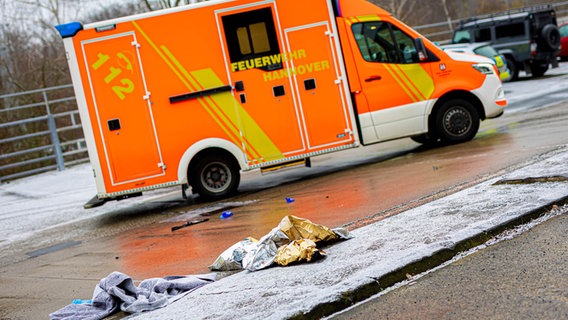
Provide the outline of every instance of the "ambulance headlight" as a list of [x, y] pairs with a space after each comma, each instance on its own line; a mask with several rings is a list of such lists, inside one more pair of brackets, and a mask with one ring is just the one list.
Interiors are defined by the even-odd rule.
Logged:
[[492, 64], [486, 63], [479, 63], [477, 64], [472, 64], [473, 68], [483, 74], [490, 75], [494, 74], [494, 68]]

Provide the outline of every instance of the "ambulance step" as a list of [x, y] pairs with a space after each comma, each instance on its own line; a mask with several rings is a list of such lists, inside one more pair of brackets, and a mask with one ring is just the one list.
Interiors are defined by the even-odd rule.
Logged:
[[137, 193], [133, 193], [107, 198], [100, 198], [96, 195], [86, 203], [83, 205], [84, 209], [89, 209], [101, 206], [105, 204], [106, 202], [111, 201], [113, 200], [118, 201], [134, 197], [142, 196], [142, 192], [135, 192]]
[[89, 209], [101, 206], [105, 204], [108, 200], [109, 199], [103, 198], [104, 199], [99, 199], [96, 195], [86, 203], [83, 205], [84, 209]]
[[310, 158], [303, 158], [305, 159], [296, 160], [288, 162], [281, 163], [274, 165], [264, 167], [260, 169], [262, 174], [272, 173], [272, 172], [284, 169], [289, 168], [300, 166], [312, 167], [311, 166], [311, 162]]

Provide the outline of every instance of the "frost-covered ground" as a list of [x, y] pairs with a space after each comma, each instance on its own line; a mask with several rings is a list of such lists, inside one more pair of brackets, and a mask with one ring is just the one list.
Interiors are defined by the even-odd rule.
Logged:
[[189, 294], [178, 301], [162, 309], [132, 316], [137, 319], [286, 319], [298, 314], [308, 312], [318, 305], [333, 303], [340, 300], [345, 293], [352, 292], [377, 281], [381, 276], [414, 262], [426, 259], [442, 249], [451, 249], [458, 243], [500, 226], [511, 224], [527, 214], [568, 196], [568, 182], [534, 182], [523, 184], [494, 184], [501, 180], [513, 180], [554, 176], [559, 177], [568, 177], [568, 148], [566, 146], [544, 157], [535, 159], [535, 163], [507, 174], [373, 224], [352, 231], [354, 238], [333, 245], [325, 249], [327, 256], [317, 262], [285, 267], [274, 267], [254, 272], [244, 271], [205, 286]]
[[[153, 197], [127, 199], [119, 202], [113, 200], [102, 207], [85, 210], [82, 205], [96, 194], [96, 189], [90, 165], [85, 164], [69, 168], [63, 171], [53, 171], [14, 181], [0, 185], [0, 248], [13, 242], [29, 238], [38, 232], [44, 230], [83, 219], [90, 218], [108, 211], [113, 208], [127, 207], [143, 201], [151, 201]], [[163, 193], [168, 191], [161, 191], [157, 193]]]
[[[370, 225], [351, 231], [354, 238], [334, 244], [325, 248], [327, 255], [322, 259], [315, 262], [283, 267], [274, 267], [254, 272], [244, 271], [221, 279], [192, 292], [169, 306], [150, 312], [131, 316], [137, 319], [286, 319], [298, 313], [308, 312], [318, 305], [332, 303], [339, 300], [344, 293], [356, 291], [362, 287], [374, 282], [382, 276], [413, 262], [428, 258], [441, 249], [453, 248], [455, 244], [501, 225], [506, 225], [519, 219], [528, 213], [568, 196], [568, 181], [548, 182], [544, 180], [523, 184], [494, 184], [498, 181], [545, 177], [568, 177], [568, 145], [542, 156], [535, 158], [533, 163], [504, 175]], [[85, 213], [77, 209], [77, 203], [81, 204], [93, 193], [93, 183], [88, 166], [79, 166], [60, 172], [51, 172], [0, 186], [0, 205], [2, 209], [1, 237], [3, 241], [8, 242], [27, 235], [17, 235], [10, 231], [18, 219], [21, 229], [31, 233], [40, 226], [34, 221], [41, 219], [55, 225], [82, 218]], [[131, 202], [112, 202], [105, 205], [128, 206], [140, 201], [139, 197]], [[89, 215], [98, 214], [96, 209], [88, 209]]]

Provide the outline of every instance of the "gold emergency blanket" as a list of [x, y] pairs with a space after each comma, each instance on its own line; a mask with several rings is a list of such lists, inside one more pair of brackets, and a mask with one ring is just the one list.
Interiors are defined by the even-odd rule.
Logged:
[[294, 262], [298, 262], [304, 260], [310, 262], [314, 256], [325, 255], [325, 252], [321, 251], [316, 248], [316, 243], [309, 239], [301, 239], [299, 240], [295, 240], [288, 244], [280, 247], [276, 256], [273, 261], [278, 264], [284, 266]]
[[337, 240], [338, 236], [329, 228], [321, 225], [315, 224], [308, 220], [290, 215], [282, 219], [278, 227], [284, 234], [286, 234], [291, 241], [303, 239], [308, 239], [315, 242]]
[[310, 262], [315, 256], [324, 255], [326, 253], [316, 248], [316, 243], [321, 242], [327, 242], [340, 239], [351, 239], [350, 232], [343, 228], [330, 229], [324, 226], [313, 223], [309, 220], [289, 215], [283, 218], [278, 226], [269, 233], [257, 241], [249, 237], [225, 250], [209, 268], [212, 270], [234, 270], [245, 269], [251, 271], [256, 271], [270, 266], [275, 263], [285, 266], [291, 263], [304, 260]]

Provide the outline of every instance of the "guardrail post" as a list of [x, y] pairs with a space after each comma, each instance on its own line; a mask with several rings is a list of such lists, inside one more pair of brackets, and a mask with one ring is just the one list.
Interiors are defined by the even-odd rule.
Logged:
[[51, 141], [55, 152], [56, 160], [57, 167], [59, 171], [65, 170], [65, 165], [60, 142], [57, 131], [57, 129], [54, 118], [51, 112], [50, 113], [50, 108], [46, 91], [42, 91], [45, 103], [48, 120], [48, 126], [50, 133], [51, 137]]

